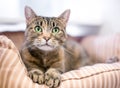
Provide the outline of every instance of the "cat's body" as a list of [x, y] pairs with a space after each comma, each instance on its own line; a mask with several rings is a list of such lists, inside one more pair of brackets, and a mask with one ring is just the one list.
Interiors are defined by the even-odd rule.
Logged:
[[33, 81], [38, 83], [40, 84], [44, 83], [50, 87], [55, 87], [59, 86], [61, 79], [60, 75], [65, 72], [76, 69], [86, 64], [89, 60], [87, 59], [86, 58], [84, 54], [85, 54], [83, 48], [78, 44], [77, 43], [67, 39], [67, 35], [65, 30], [67, 22], [69, 18], [70, 11], [68, 10], [67, 10], [58, 17], [44, 17], [38, 16], [34, 13], [32, 9], [26, 6], [25, 11], [27, 26], [25, 33], [25, 41], [23, 46], [21, 50], [21, 55], [24, 62], [27, 68], [29, 75], [32, 79]]
[[[84, 50], [83, 49], [83, 48], [74, 41], [68, 40], [64, 45], [52, 51], [46, 51], [38, 50], [40, 49], [33, 47], [35, 46], [29, 47], [26, 48], [26, 44], [25, 46], [23, 46], [21, 54], [22, 54], [22, 57], [27, 58], [28, 58], [28, 60], [24, 59], [23, 58], [24, 62], [28, 63], [26, 65], [29, 71], [30, 69], [31, 71], [31, 67], [35, 68], [36, 68], [36, 64], [37, 65], [39, 69], [40, 67], [43, 68], [44, 73], [47, 69], [52, 68], [56, 68], [56, 69], [58, 68], [61, 73], [67, 72], [68, 71], [73, 70], [85, 65], [84, 63], [85, 59], [87, 61]], [[28, 44], [27, 46], [29, 46]], [[35, 67], [34, 66], [35, 64]]]

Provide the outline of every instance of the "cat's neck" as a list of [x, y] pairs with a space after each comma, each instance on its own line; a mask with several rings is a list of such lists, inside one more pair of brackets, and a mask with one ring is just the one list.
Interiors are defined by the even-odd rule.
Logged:
[[42, 51], [46, 54], [44, 55], [51, 55], [56, 54], [60, 54], [60, 51], [62, 55], [63, 50], [64, 52], [63, 46], [61, 46], [51, 51]]
[[61, 46], [59, 47], [58, 47], [50, 51], [47, 51], [41, 50], [35, 47], [32, 47], [28, 48], [28, 50], [32, 56], [37, 57], [42, 56], [40, 57], [53, 56], [58, 55], [60, 52], [62, 55], [63, 49], [63, 47]]

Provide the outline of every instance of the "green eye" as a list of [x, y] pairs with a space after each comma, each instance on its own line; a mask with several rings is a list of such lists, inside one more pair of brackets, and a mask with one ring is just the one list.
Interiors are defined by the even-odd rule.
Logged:
[[54, 34], [59, 33], [60, 29], [58, 27], [54, 27], [56, 28], [53, 28], [52, 33], [56, 33]]
[[34, 30], [35, 28], [35, 32], [42, 32], [42, 28], [39, 26], [35, 26]]

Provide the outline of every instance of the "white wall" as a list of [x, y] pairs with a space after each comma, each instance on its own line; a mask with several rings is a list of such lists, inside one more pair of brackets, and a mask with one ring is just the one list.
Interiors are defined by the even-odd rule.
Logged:
[[[37, 14], [47, 16], [57, 16], [61, 13], [66, 9], [70, 8], [71, 9], [71, 13], [70, 20], [69, 22], [77, 24], [92, 25], [102, 25], [100, 33], [102, 34], [106, 34], [119, 33], [120, 31], [120, 0], [0, 0], [0, 22], [4, 20], [1, 20], [1, 18], [6, 18], [7, 21], [9, 17], [10, 18], [20, 18], [21, 20], [21, 17], [24, 18], [24, 6], [27, 5], [33, 8]], [[73, 30], [67, 30], [75, 35], [74, 34], [74, 29], [77, 31], [77, 30], [81, 30], [78, 32], [75, 32], [75, 34], [80, 32], [81, 33], [82, 33], [82, 29], [73, 24], [73, 26], [71, 27], [69, 27], [73, 29]], [[13, 20], [14, 22], [14, 19]]]
[[0, 0], [0, 18], [16, 18], [20, 17], [20, 12], [19, 9], [20, 11], [19, 6], [19, 0]]
[[103, 22], [102, 27], [100, 33], [101, 34], [103, 35], [110, 34], [120, 33], [120, 0], [103, 0], [105, 1], [105, 5], [103, 17]]
[[21, 4], [21, 10], [22, 16], [24, 11], [24, 6], [27, 5], [33, 8], [37, 14], [38, 13], [39, 15], [52, 16], [57, 16], [65, 10], [67, 9], [71, 9], [71, 12], [70, 21], [78, 22], [84, 24], [101, 24], [102, 20], [103, 3], [103, 1], [105, 0], [20, 0]]
[[45, 16], [57, 16], [61, 14], [64, 10], [69, 9], [71, 10], [71, 13], [69, 23], [70, 23], [67, 27], [67, 33], [73, 36], [80, 36], [84, 35], [86, 30], [80, 27], [81, 24], [86, 25], [98, 25], [102, 24], [102, 20], [103, 8], [103, 6], [104, 8], [103, 3], [104, 5], [103, 0], [20, 0], [21, 8], [21, 14], [24, 18], [24, 6], [27, 5], [31, 7], [37, 14]]

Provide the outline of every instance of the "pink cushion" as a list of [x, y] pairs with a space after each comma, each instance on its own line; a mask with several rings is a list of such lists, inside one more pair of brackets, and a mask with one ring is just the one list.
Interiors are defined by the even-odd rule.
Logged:
[[[118, 61], [117, 63], [109, 64], [98, 64], [91, 66], [86, 66], [81, 68], [77, 70], [75, 70], [62, 74], [62, 82], [59, 88], [120, 88], [120, 64]], [[33, 83], [31, 79], [28, 76], [27, 71], [22, 61], [19, 53], [17, 49], [14, 44], [13, 44], [11, 40], [4, 36], [0, 36], [0, 88], [49, 88], [45, 85], [38, 85], [37, 83]]]

